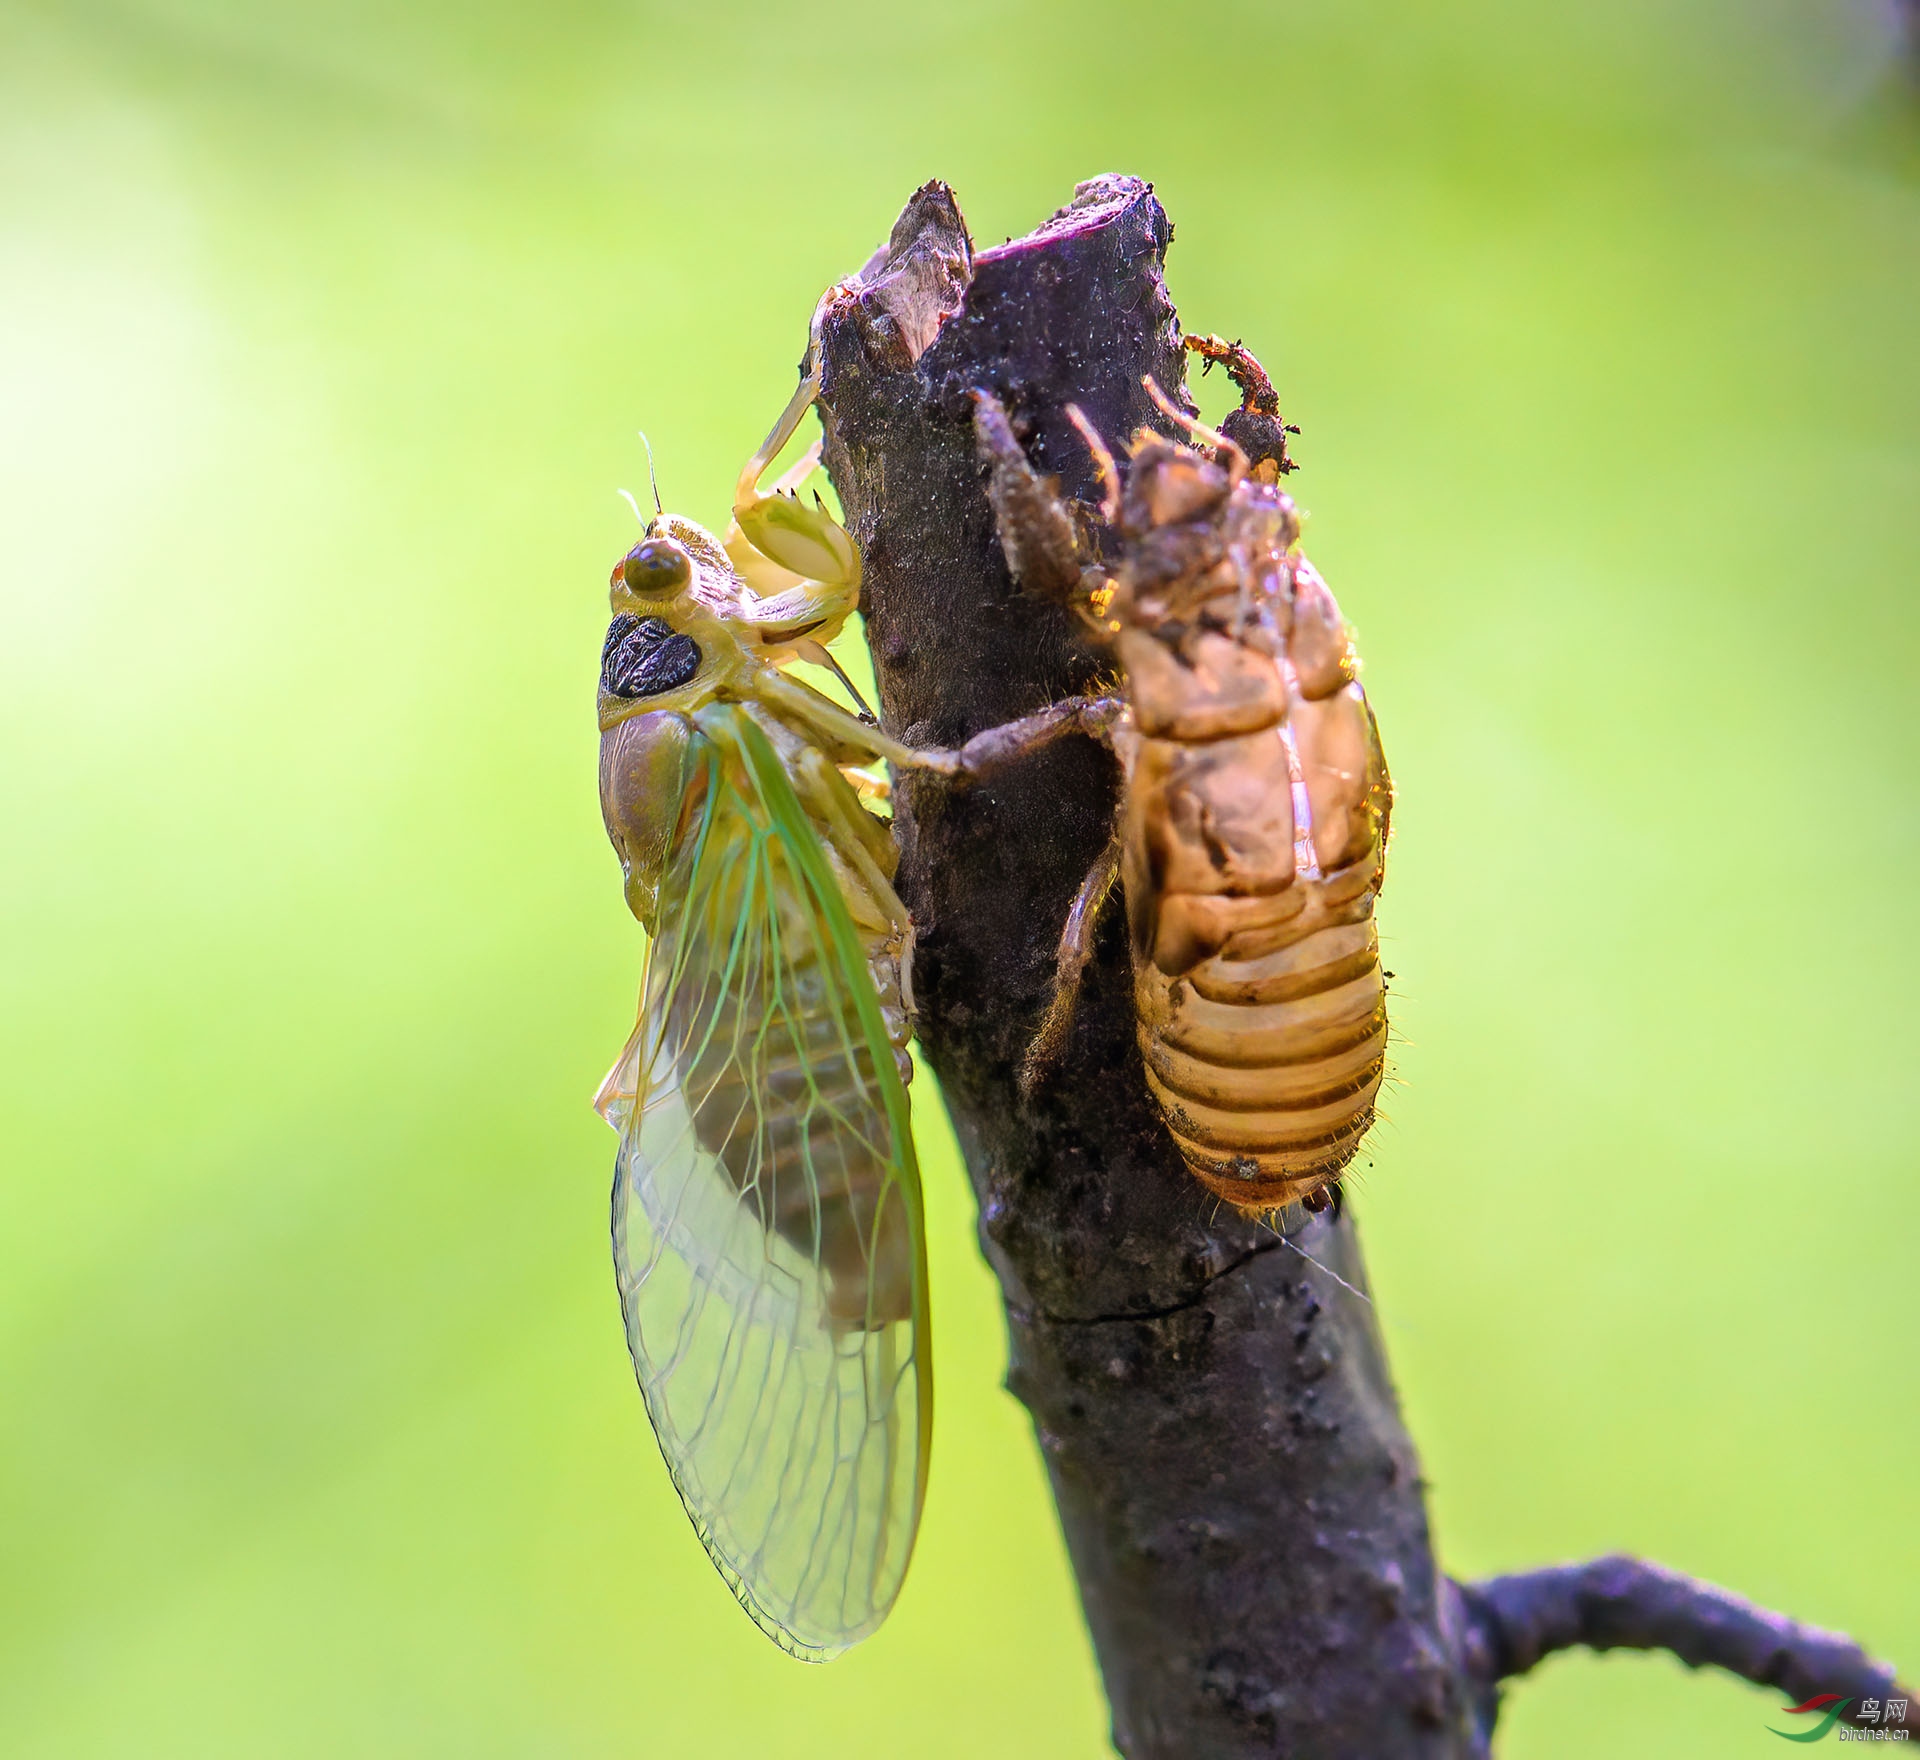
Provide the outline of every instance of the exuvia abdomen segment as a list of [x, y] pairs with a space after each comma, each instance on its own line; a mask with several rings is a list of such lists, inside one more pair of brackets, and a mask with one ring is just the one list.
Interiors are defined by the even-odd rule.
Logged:
[[1310, 1198], [1338, 1177], [1372, 1123], [1386, 1056], [1386, 998], [1374, 921], [1389, 791], [1386, 768], [1331, 595], [1303, 559], [1293, 559], [1288, 634], [1307, 650], [1336, 630], [1338, 659], [1261, 648], [1214, 633], [1171, 646], [1158, 634], [1127, 630], [1118, 644], [1132, 684], [1133, 727], [1116, 742], [1128, 773], [1122, 856], [1133, 942], [1137, 1031], [1150, 1085], [1188, 1169], [1220, 1198], [1259, 1211]]
[[1308, 1197], [1340, 1174], [1371, 1125], [1384, 1068], [1387, 1033], [1385, 992], [1373, 915], [1379, 872], [1376, 856], [1322, 878], [1298, 878], [1277, 893], [1234, 900], [1241, 923], [1220, 950], [1176, 977], [1147, 960], [1135, 960], [1137, 1031], [1149, 1082], [1186, 1164], [1211, 1191], [1240, 1207], [1266, 1209]]

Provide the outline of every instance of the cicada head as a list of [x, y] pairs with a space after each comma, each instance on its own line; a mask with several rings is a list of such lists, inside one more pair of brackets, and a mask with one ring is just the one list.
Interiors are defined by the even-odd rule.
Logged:
[[711, 698], [742, 659], [741, 644], [730, 633], [729, 615], [740, 586], [718, 541], [695, 522], [664, 512], [649, 523], [644, 537], [614, 565], [609, 596], [613, 617], [603, 645], [599, 696], [600, 722], [604, 730], [627, 718], [656, 709], [692, 710]]
[[609, 580], [612, 609], [669, 616], [678, 603], [697, 596], [702, 576], [731, 577], [732, 569], [719, 543], [694, 521], [663, 513], [648, 523], [643, 538], [616, 563]]

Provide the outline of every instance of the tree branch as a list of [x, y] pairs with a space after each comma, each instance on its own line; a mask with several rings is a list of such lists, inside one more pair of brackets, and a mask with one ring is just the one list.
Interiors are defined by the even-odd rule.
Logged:
[[[1621, 1559], [1462, 1588], [1438, 1577], [1414, 1449], [1399, 1419], [1351, 1215], [1310, 1218], [1290, 1241], [1214, 1202], [1187, 1173], [1150, 1097], [1135, 1040], [1131, 975], [1119, 911], [1105, 921], [1057, 1072], [1023, 1099], [1018, 1072], [1047, 1005], [1058, 935], [1072, 897], [1111, 836], [1118, 784], [1112, 757], [1087, 737], [1069, 737], [965, 790], [917, 774], [897, 779], [898, 886], [919, 930], [913, 971], [919, 1041], [940, 1080], [979, 1202], [981, 1241], [1002, 1285], [1010, 1333], [1010, 1387], [1033, 1415], [1112, 1710], [1114, 1742], [1132, 1760], [1475, 1760], [1489, 1753], [1499, 1682], [1565, 1645], [1661, 1647], [1800, 1694], [1897, 1695], [1892, 1676], [1843, 1639], [1796, 1626], [1656, 1568]], [[1063, 608], [1017, 590], [1009, 576], [975, 457], [973, 390], [995, 392], [1033, 462], [1091, 505], [1099, 499], [1088, 450], [1065, 413], [1073, 402], [1109, 437], [1161, 424], [1142, 377], [1184, 398], [1185, 352], [1161, 271], [1172, 230], [1148, 184], [1099, 178], [1032, 235], [975, 256], [951, 191], [930, 183], [908, 203], [887, 246], [830, 297], [822, 332], [825, 459], [863, 554], [867, 629], [888, 730], [914, 744], [947, 746], [1097, 685], [1100, 668]]]
[[1753, 1605], [1719, 1588], [1632, 1557], [1615, 1555], [1587, 1563], [1552, 1567], [1455, 1587], [1462, 1603], [1460, 1627], [1468, 1670], [1486, 1686], [1527, 1672], [1548, 1655], [1567, 1648], [1665, 1650], [1691, 1668], [1715, 1666], [1748, 1681], [1778, 1688], [1795, 1704], [1825, 1693], [1853, 1701], [1844, 1721], [1879, 1728], [1879, 1719], [1860, 1716], [1865, 1701], [1908, 1700], [1910, 1722], [1920, 1723], [1920, 1695], [1900, 1685], [1892, 1666], [1872, 1660], [1850, 1637], [1805, 1625]]
[[[1135, 1043], [1130, 972], [1118, 910], [1107, 919], [1058, 1073], [1023, 1102], [1017, 1072], [1046, 1004], [1057, 939], [1070, 899], [1111, 835], [1117, 780], [1111, 758], [1087, 738], [1070, 738], [972, 790], [904, 778], [896, 800], [901, 890], [915, 917], [917, 1034], [946, 1096], [979, 1200], [983, 1244], [1003, 1286], [1011, 1336], [1010, 1387], [1033, 1414], [1108, 1691], [1117, 1746], [1135, 1760], [1341, 1755], [1430, 1760], [1482, 1752], [1445, 1618], [1414, 1452], [1400, 1421], [1369, 1302], [1353, 1223], [1316, 1217], [1286, 1251], [1271, 1231], [1218, 1206], [1185, 1171], [1150, 1098]], [[1095, 684], [1098, 668], [1064, 610], [1017, 591], [1007, 572], [975, 460], [971, 388], [996, 392], [1037, 465], [1097, 503], [1089, 453], [1064, 412], [1073, 401], [1109, 436], [1160, 423], [1142, 375], [1181, 395], [1184, 349], [1160, 271], [1171, 228], [1146, 184], [1106, 177], [1028, 238], [974, 256], [951, 192], [931, 184], [907, 206], [889, 244], [832, 305], [824, 328], [826, 460], [864, 557], [867, 627], [888, 728], [915, 743], [948, 745]]]

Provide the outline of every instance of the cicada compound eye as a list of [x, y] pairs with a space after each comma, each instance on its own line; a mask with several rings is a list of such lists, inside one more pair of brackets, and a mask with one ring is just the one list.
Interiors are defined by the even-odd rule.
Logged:
[[618, 572], [627, 587], [633, 594], [653, 597], [669, 596], [687, 584], [691, 574], [691, 561], [685, 550], [670, 539], [650, 535], [634, 546], [623, 559]]

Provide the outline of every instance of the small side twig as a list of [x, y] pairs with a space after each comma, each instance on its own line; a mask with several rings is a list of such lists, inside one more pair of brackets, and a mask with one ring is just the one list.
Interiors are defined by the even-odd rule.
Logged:
[[1849, 1636], [1808, 1626], [1747, 1602], [1723, 1589], [1629, 1556], [1617, 1555], [1582, 1564], [1555, 1566], [1469, 1585], [1457, 1583], [1466, 1665], [1484, 1687], [1531, 1670], [1546, 1656], [1568, 1648], [1665, 1650], [1690, 1667], [1714, 1666], [1759, 1685], [1778, 1687], [1794, 1705], [1827, 1693], [1852, 1702], [1840, 1715], [1849, 1723], [1869, 1726], [1876, 1718], [1861, 1715], [1861, 1705], [1901, 1698], [1920, 1709], [1920, 1695], [1900, 1685], [1892, 1666], [1872, 1659]]

